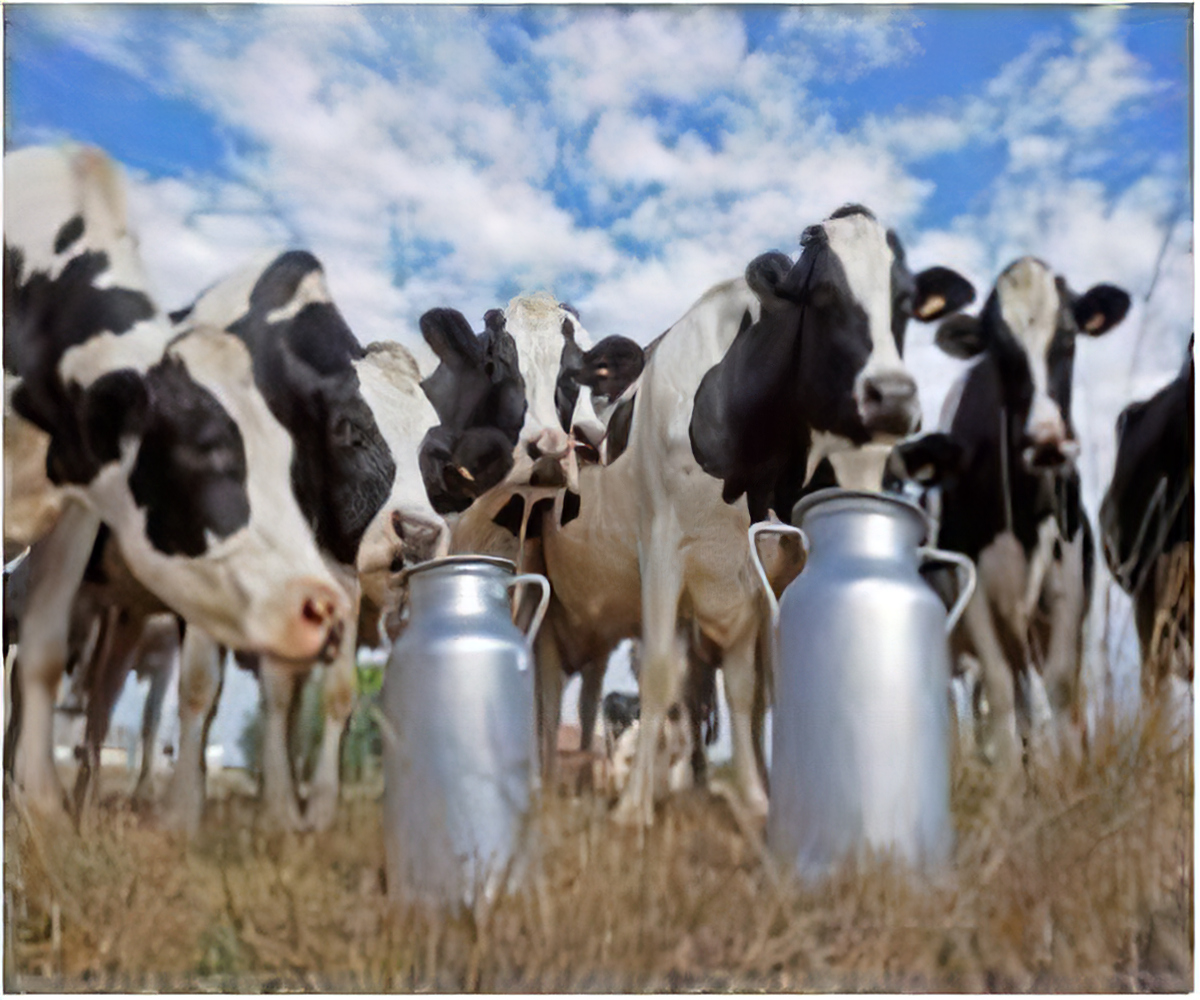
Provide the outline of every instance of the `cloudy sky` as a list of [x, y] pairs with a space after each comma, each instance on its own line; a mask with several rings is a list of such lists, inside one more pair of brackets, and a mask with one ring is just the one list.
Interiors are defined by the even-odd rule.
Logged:
[[[900, 233], [915, 267], [946, 263], [967, 274], [984, 297], [1000, 268], [1026, 252], [1046, 258], [1080, 291], [1101, 280], [1123, 284], [1136, 302], [1124, 325], [1078, 350], [1076, 412], [1084, 447], [1085, 488], [1094, 513], [1112, 463], [1112, 424], [1123, 403], [1154, 390], [1178, 369], [1193, 323], [1188, 52], [1191, 6], [740, 7], [130, 6], [5, 5], [6, 148], [69, 138], [99, 144], [127, 166], [144, 257], [164, 307], [175, 308], [255, 252], [276, 245], [307, 246], [324, 260], [333, 294], [362, 342], [398, 338], [428, 363], [415, 323], [426, 308], [451, 304], [481, 328], [482, 313], [518, 292], [546, 288], [577, 306], [593, 339], [618, 332], [645, 343], [672, 323], [711, 283], [739, 274], [751, 258], [770, 248], [795, 254], [800, 231], [846, 201], [864, 202]], [[929, 328], [913, 328], [908, 342], [930, 425], [961, 365], [938, 354]]]

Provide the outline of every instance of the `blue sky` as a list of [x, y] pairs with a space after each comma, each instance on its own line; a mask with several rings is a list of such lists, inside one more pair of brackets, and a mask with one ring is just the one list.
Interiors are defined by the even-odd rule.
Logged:
[[[5, 5], [5, 147], [69, 140], [100, 144], [128, 168], [131, 210], [148, 271], [164, 307], [176, 308], [241, 262], [272, 246], [305, 246], [323, 258], [333, 293], [360, 340], [398, 339], [430, 365], [415, 322], [428, 307], [455, 305], [473, 322], [517, 292], [548, 288], [577, 306], [594, 340], [617, 332], [645, 342], [666, 328], [712, 283], [739, 274], [751, 258], [773, 247], [795, 254], [799, 232], [846, 201], [864, 202], [901, 234], [914, 266], [951, 265], [974, 280], [982, 300], [999, 270], [1021, 253], [1043, 256], [1080, 292], [1100, 280], [1120, 283], [1134, 295], [1135, 307], [1121, 328], [1077, 351], [1076, 420], [1082, 437], [1085, 496], [1094, 512], [1113, 460], [1113, 422], [1124, 403], [1154, 390], [1176, 372], [1193, 325], [1190, 6], [616, 6], [446, 7], [235, 5]], [[928, 327], [909, 333], [908, 360], [918, 379], [929, 426], [962, 365], [937, 352]]]
[[[766, 248], [796, 252], [798, 233], [845, 201], [863, 201], [900, 232], [915, 266], [943, 263], [967, 273], [983, 295], [1000, 269], [1020, 253], [1049, 259], [1080, 291], [1096, 281], [1121, 281], [1138, 302], [1120, 332], [1080, 352], [1081, 383], [1096, 382], [1093, 410], [1106, 422], [1126, 399], [1151, 388], [1175, 368], [1192, 327], [1189, 6], [824, 6], [575, 7], [6, 5], [6, 146], [70, 139], [99, 144], [126, 165], [147, 267], [165, 307], [178, 307], [242, 260], [271, 246], [304, 245], [323, 257], [335, 296], [361, 340], [398, 339], [421, 351], [415, 320], [432, 305], [455, 305], [474, 321], [516, 292], [546, 286], [578, 306], [594, 338], [619, 332], [645, 342], [670, 324], [712, 283], [735, 274]], [[959, 365], [936, 354], [927, 330], [909, 335], [930, 423]], [[1143, 303], [1165, 243], [1153, 299]]]

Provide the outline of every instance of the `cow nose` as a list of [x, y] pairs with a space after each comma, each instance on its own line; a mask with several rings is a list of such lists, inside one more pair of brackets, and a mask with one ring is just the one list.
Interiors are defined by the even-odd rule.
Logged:
[[1045, 398], [1039, 398], [1034, 401], [1024, 434], [1022, 457], [1027, 467], [1038, 469], [1058, 467], [1073, 460], [1078, 452], [1078, 445], [1070, 437], [1059, 409]]
[[348, 611], [347, 600], [344, 594], [320, 580], [311, 579], [299, 581], [290, 588], [290, 606], [295, 609], [287, 642], [280, 652], [288, 659], [305, 660], [332, 658], [338, 651]]
[[395, 554], [390, 569], [394, 572], [399, 572], [405, 567], [427, 561], [445, 553], [448, 546], [448, 530], [444, 522], [435, 521], [417, 514], [397, 510], [392, 512], [391, 523], [397, 542]]
[[905, 372], [878, 373], [867, 377], [861, 383], [858, 401], [860, 413], [867, 430], [874, 433], [902, 436], [912, 433], [921, 417], [917, 403], [917, 386], [912, 377]]

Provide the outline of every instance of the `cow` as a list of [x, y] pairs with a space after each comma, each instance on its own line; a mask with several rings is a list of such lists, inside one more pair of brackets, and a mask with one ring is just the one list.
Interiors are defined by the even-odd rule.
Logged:
[[[1091, 527], [1080, 500], [1080, 478], [1074, 462], [1079, 448], [1070, 412], [1075, 339], [1106, 334], [1123, 319], [1131, 303], [1126, 291], [1100, 283], [1079, 296], [1043, 261], [1023, 256], [1003, 270], [979, 315], [952, 316], [939, 326], [935, 343], [952, 358], [977, 359], [948, 394], [940, 425], [960, 451], [958, 472], [941, 486], [938, 546], [968, 555], [978, 564], [979, 584], [955, 633], [956, 651], [971, 653], [979, 662], [988, 710], [980, 730], [981, 753], [1002, 767], [1021, 759], [1016, 712], [1018, 680], [1037, 692], [1042, 681], [1054, 717], [1083, 725], [1079, 677], [1084, 622], [1088, 609], [1094, 557]], [[1033, 663], [1041, 673], [1023, 677]], [[1024, 723], [1034, 706], [1027, 706], [1021, 715]]]
[[[848, 206], [806, 231], [797, 263], [779, 252], [755, 258], [744, 277], [714, 286], [657, 341], [640, 377], [628, 422], [627, 447], [608, 449], [609, 463], [580, 476], [577, 501], [568, 485], [542, 524], [541, 548], [557, 599], [580, 619], [598, 621], [610, 630], [640, 631], [644, 668], [639, 683], [642, 715], [635, 767], [615, 812], [620, 821], [649, 825], [653, 818], [656, 746], [667, 714], [680, 697], [686, 648], [697, 634], [719, 654], [730, 711], [735, 781], [752, 813], [765, 815], [766, 797], [754, 716], [764, 697], [756, 662], [765, 659], [769, 619], [750, 558], [747, 528], [775, 505], [786, 512], [817, 469], [852, 471], [844, 456], [865, 444], [888, 442], [914, 429], [918, 415], [915, 383], [900, 361], [904, 327], [911, 314], [928, 321], [942, 317], [974, 297], [969, 282], [945, 268], [910, 274], [899, 242], [862, 206]], [[610, 434], [620, 422], [616, 406], [610, 417]]]
[[1187, 358], [1177, 377], [1147, 400], [1131, 403], [1119, 416], [1116, 427], [1117, 451], [1112, 477], [1101, 506], [1099, 519], [1105, 559], [1117, 583], [1132, 597], [1142, 663], [1141, 683], [1144, 700], [1155, 697], [1172, 668], [1192, 682], [1191, 580], [1194, 533], [1194, 362], [1190, 345]]
[[[241, 339], [253, 354], [255, 383], [295, 443], [291, 479], [297, 502], [313, 529], [319, 549], [351, 600], [346, 639], [324, 678], [324, 733], [305, 811], [301, 816], [287, 752], [287, 723], [306, 670], [264, 655], [257, 665], [265, 706], [263, 793], [268, 822], [287, 828], [328, 828], [334, 817], [338, 792], [341, 737], [353, 707], [356, 677], [357, 622], [363, 601], [381, 616], [395, 611], [401, 595], [397, 576], [406, 568], [446, 551], [449, 530], [427, 500], [416, 448], [438, 416], [420, 389], [421, 375], [411, 354], [396, 342], [360, 346], [329, 294], [322, 265], [310, 252], [293, 250], [263, 255], [210, 288], [191, 305], [173, 314], [177, 330], [186, 331], [193, 324], [216, 326]], [[187, 652], [181, 677], [181, 738], [175, 781], [170, 792], [169, 815], [188, 829], [195, 829], [203, 802], [202, 769], [203, 725], [218, 691], [221, 656], [210, 642], [206, 654]]]
[[32, 148], [5, 156], [4, 359], [6, 378], [6, 443], [24, 436], [30, 455], [44, 448], [45, 466], [39, 474], [6, 483], [6, 507], [38, 511], [36, 537], [24, 536], [18, 543], [31, 544], [29, 594], [17, 667], [22, 681], [22, 727], [15, 753], [14, 778], [31, 805], [43, 812], [60, 812], [65, 804], [52, 756], [51, 722], [54, 696], [63, 668], [70, 610], [101, 522], [109, 525], [133, 574], [167, 606], [226, 642], [294, 661], [334, 655], [348, 610], [347, 597], [323, 561], [290, 487], [291, 440], [252, 381], [250, 354], [240, 339], [205, 326], [179, 337], [148, 292], [134, 237], [126, 219], [124, 180], [117, 166], [96, 148]]

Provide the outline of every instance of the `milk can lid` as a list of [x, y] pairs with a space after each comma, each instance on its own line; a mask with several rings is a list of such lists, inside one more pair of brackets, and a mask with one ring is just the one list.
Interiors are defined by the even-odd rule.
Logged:
[[478, 554], [458, 554], [426, 561], [405, 569], [399, 574], [398, 579], [403, 582], [415, 574], [428, 570], [457, 565], [483, 565], [497, 567], [515, 575], [516, 569], [515, 563], [507, 558]]

